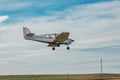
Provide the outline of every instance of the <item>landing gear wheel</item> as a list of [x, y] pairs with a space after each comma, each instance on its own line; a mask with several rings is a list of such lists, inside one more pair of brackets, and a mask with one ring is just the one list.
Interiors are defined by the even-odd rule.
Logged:
[[55, 50], [54, 46], [52, 49], [53, 50]]
[[71, 47], [67, 47], [67, 50], [71, 49], [69, 48]]

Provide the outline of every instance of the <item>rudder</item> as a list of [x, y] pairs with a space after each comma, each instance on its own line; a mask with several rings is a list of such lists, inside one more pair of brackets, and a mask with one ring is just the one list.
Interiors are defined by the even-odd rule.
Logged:
[[31, 33], [31, 32], [27, 27], [23, 27], [23, 32], [25, 40], [26, 39], [29, 37], [33, 36], [34, 34], [35, 33]]

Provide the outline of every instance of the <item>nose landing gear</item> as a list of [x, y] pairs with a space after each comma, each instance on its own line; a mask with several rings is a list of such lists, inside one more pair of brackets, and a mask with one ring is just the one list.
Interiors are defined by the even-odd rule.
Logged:
[[67, 50], [71, 49], [69, 48], [71, 47], [67, 47]]

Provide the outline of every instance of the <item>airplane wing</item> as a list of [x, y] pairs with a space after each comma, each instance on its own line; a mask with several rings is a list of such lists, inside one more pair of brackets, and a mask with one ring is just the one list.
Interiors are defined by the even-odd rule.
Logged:
[[69, 36], [69, 32], [63, 32], [59, 35], [55, 37], [57, 38], [52, 42], [55, 43], [62, 43], [66, 40], [67, 40]]
[[67, 40], [69, 36], [69, 32], [63, 32], [57, 36], [56, 35], [56, 39], [51, 43], [50, 42], [48, 46], [53, 46], [54, 47], [58, 46], [58, 44], [62, 43], [66, 40]]

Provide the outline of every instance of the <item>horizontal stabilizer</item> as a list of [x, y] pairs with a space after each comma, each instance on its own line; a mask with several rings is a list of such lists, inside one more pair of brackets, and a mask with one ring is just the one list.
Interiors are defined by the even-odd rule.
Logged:
[[23, 27], [24, 38], [27, 39], [31, 39], [34, 35], [34, 33], [30, 33], [32, 32], [26, 27]]
[[34, 33], [30, 33], [25, 35], [28, 37], [32, 37], [34, 34]]

